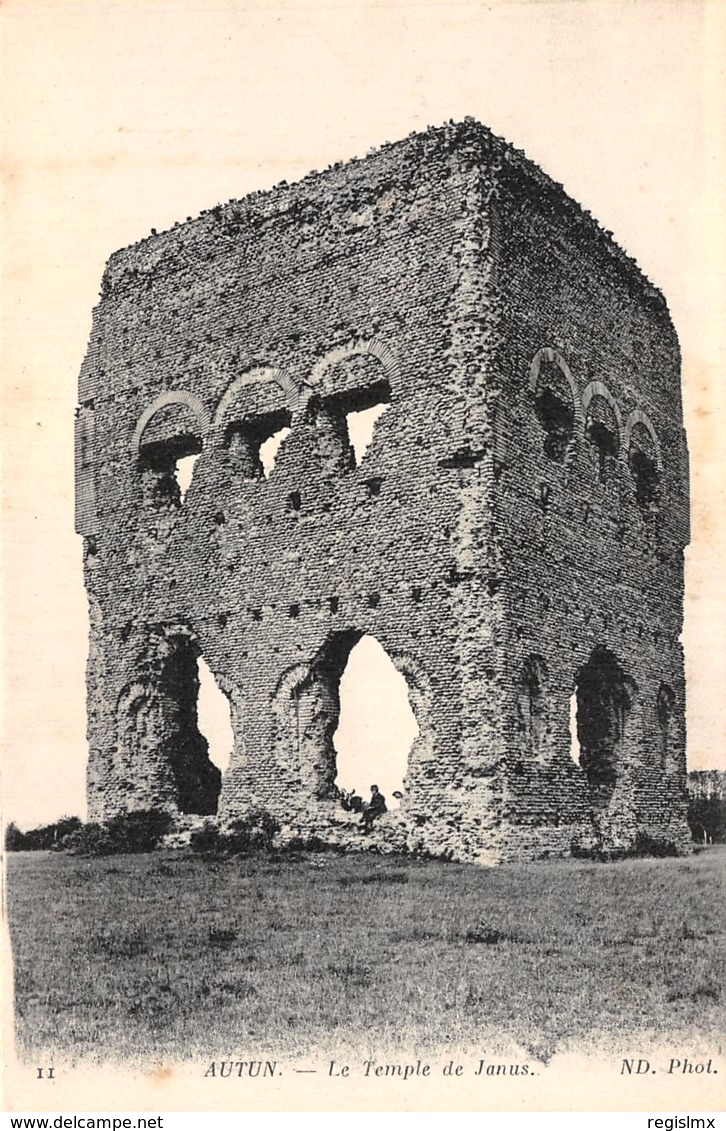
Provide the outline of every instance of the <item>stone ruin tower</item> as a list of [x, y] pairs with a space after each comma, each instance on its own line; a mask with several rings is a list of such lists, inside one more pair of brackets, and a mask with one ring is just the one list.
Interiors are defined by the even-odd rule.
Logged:
[[[148, 807], [231, 819], [254, 803], [273, 812], [288, 832], [362, 841], [337, 797], [335, 748], [340, 678], [352, 646], [367, 633], [379, 641], [405, 679], [420, 732], [410, 752], [402, 808], [381, 818], [370, 839], [482, 863], [632, 848], [646, 837], [686, 850], [684, 676], [682, 647], [683, 553], [689, 537], [688, 458], [682, 418], [679, 345], [663, 297], [595, 221], [532, 163], [472, 119], [389, 144], [365, 157], [219, 207], [111, 256], [80, 377], [76, 435], [77, 531], [82, 535], [91, 627], [88, 673], [89, 817]], [[231, 706], [235, 746], [223, 780], [197, 727], [198, 657], [203, 655]], [[351, 414], [378, 404], [387, 407], [358, 466], [347, 431]], [[283, 428], [289, 429], [269, 477], [262, 470], [261, 448]], [[185, 498], [175, 477], [177, 460], [199, 454]]]

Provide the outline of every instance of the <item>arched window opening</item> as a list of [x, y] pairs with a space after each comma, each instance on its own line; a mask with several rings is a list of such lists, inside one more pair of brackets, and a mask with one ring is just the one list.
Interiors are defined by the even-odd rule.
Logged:
[[372, 441], [376, 424], [390, 404], [390, 388], [387, 382], [379, 382], [359, 389], [354, 389], [335, 395], [315, 398], [311, 404], [311, 410], [318, 435], [318, 442], [321, 460], [328, 471], [347, 471], [359, 465]]
[[669, 767], [669, 758], [672, 723], [676, 701], [675, 693], [669, 685], [661, 683], [657, 697], [657, 714], [660, 736], [660, 755], [661, 767], [665, 772]]
[[223, 773], [227, 769], [234, 744], [234, 740], [229, 699], [221, 689], [205, 660], [200, 656], [197, 661], [199, 688], [197, 707], [199, 731], [207, 741], [209, 760]]
[[614, 461], [617, 457], [619, 448], [619, 427], [612, 407], [603, 395], [594, 395], [590, 401], [587, 412], [585, 433], [597, 456], [598, 474], [600, 482], [606, 482], [610, 475]]
[[142, 443], [139, 449], [139, 464], [142, 488], [142, 502], [145, 507], [156, 510], [175, 509], [181, 506], [192, 479], [195, 462], [202, 449], [202, 441], [197, 435], [177, 435], [165, 440]]
[[630, 437], [629, 464], [635, 485], [637, 503], [646, 511], [657, 507], [659, 499], [659, 482], [660, 478], [655, 444], [649, 430], [639, 421], [633, 426]]
[[540, 359], [534, 398], [536, 415], [546, 434], [544, 442], [544, 453], [555, 462], [563, 462], [574, 431], [575, 414], [570, 386], [562, 370], [556, 361], [545, 354]]
[[184, 814], [212, 814], [216, 812], [221, 782], [220, 770], [210, 761], [208, 742], [200, 731], [198, 721], [198, 707], [200, 683], [198, 664], [198, 647], [187, 636], [176, 636], [167, 641], [168, 650], [162, 669], [159, 692], [164, 708], [165, 729], [164, 743], [176, 784], [178, 809]]
[[577, 705], [576, 709], [577, 737], [580, 748], [580, 763], [587, 777], [595, 809], [606, 808], [613, 793], [619, 772], [627, 721], [634, 703], [635, 685], [625, 674], [613, 654], [604, 648], [598, 646], [593, 652], [588, 662], [579, 672], [576, 683]]
[[573, 691], [569, 701], [569, 724], [570, 746], [570, 755], [574, 763], [579, 767], [581, 766], [581, 752], [578, 734], [577, 711], [577, 692]]
[[540, 656], [531, 656], [524, 662], [520, 684], [520, 692], [519, 697], [521, 722], [525, 738], [525, 744], [528, 752], [537, 757], [544, 751], [547, 729], [547, 701], [546, 697], [547, 667], [545, 661]]
[[[431, 749], [431, 735], [426, 715], [427, 694], [420, 681], [425, 677], [408, 661], [402, 661], [405, 678], [376, 640], [353, 628], [333, 633], [310, 663], [298, 663], [284, 673], [273, 696], [272, 709], [275, 722], [273, 744], [279, 764], [295, 776], [300, 795], [313, 801], [338, 802], [342, 812], [356, 813], [371, 797], [371, 786], [376, 785], [386, 800], [386, 808], [396, 809], [403, 796], [409, 756], [414, 745], [418, 751]], [[422, 737], [412, 706], [423, 713], [425, 732]], [[349, 794], [360, 798], [358, 805], [351, 805]]]
[[249, 416], [241, 421], [234, 421], [227, 426], [225, 440], [233, 468], [242, 479], [248, 480], [269, 478], [275, 465], [280, 446], [290, 431], [291, 415], [287, 409], [254, 416]]
[[347, 412], [346, 421], [350, 442], [353, 448], [355, 465], [359, 465], [372, 441], [375, 428], [377, 422], [389, 406], [385, 403], [377, 403], [369, 408]]
[[265, 478], [269, 478], [274, 469], [280, 447], [291, 431], [290, 426], [284, 426], [273, 434], [260, 445], [259, 456]]
[[200, 454], [196, 453], [181, 458], [176, 462], [175, 475], [179, 489], [181, 503], [183, 504], [188, 490], [191, 485], [195, 466]]
[[395, 667], [386, 652], [373, 636], [363, 636], [351, 650], [339, 684], [340, 713], [337, 728], [333, 736], [337, 769], [336, 786], [341, 790], [358, 794], [366, 803], [370, 798], [370, 787], [375, 784], [385, 797], [388, 810], [398, 808], [405, 784], [409, 753], [419, 730], [410, 703], [406, 679]]

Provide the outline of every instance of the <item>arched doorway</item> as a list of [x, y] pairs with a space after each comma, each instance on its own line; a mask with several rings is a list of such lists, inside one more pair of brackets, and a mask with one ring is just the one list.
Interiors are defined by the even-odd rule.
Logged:
[[404, 785], [410, 751], [419, 731], [411, 705], [421, 699], [420, 689], [411, 685], [411, 666], [397, 656], [395, 663], [376, 640], [356, 629], [332, 634], [309, 665], [297, 665], [287, 671], [280, 681], [273, 700], [276, 755], [281, 771], [288, 773], [303, 796], [313, 800], [339, 800], [341, 792], [355, 790], [367, 801], [371, 785], [377, 784], [386, 797], [388, 808], [397, 808]]
[[375, 783], [386, 798], [388, 809], [397, 809], [401, 800], [395, 794], [403, 794], [410, 750], [420, 730], [410, 704], [406, 679], [397, 669], [383, 647], [374, 637], [365, 635], [352, 647], [340, 680], [339, 691], [340, 708], [338, 725], [333, 737], [337, 769], [336, 786], [348, 792], [354, 791], [367, 799], [371, 785]]
[[636, 688], [634, 682], [626, 676], [620, 664], [610, 651], [602, 647], [595, 647], [587, 664], [580, 669], [576, 682], [577, 711], [576, 716], [579, 760], [588, 782], [593, 807], [596, 812], [606, 809], [612, 797], [622, 765], [623, 749], [628, 719], [633, 706]]
[[229, 698], [221, 688], [201, 654], [197, 660], [199, 683], [197, 710], [199, 730], [207, 742], [209, 759], [223, 774], [227, 769], [234, 744], [234, 737]]

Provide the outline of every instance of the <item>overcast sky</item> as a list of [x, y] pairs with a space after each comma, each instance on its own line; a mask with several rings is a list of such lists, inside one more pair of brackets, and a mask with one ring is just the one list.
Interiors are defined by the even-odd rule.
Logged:
[[9, 0], [3, 5], [4, 215], [3, 349], [4, 457], [5, 817], [27, 825], [84, 810], [86, 615], [79, 540], [73, 533], [73, 417], [77, 380], [105, 261], [113, 250], [223, 201], [356, 155], [430, 125], [472, 114], [527, 153], [599, 219], [666, 295], [682, 344], [687, 422], [692, 459], [693, 543], [688, 555], [687, 644], [689, 686], [689, 763], [693, 769], [724, 764], [726, 656], [723, 579], [726, 538], [723, 459], [724, 379], [723, 185], [726, 181], [723, 62], [726, 57], [720, 3], [653, 0], [622, 3], [349, 3], [231, 3], [142, 3]]

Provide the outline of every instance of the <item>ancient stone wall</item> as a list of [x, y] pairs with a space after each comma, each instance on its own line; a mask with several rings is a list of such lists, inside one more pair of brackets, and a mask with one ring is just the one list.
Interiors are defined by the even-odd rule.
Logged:
[[[363, 635], [375, 635], [406, 679], [420, 734], [411, 750], [402, 809], [381, 819], [372, 838], [482, 862], [570, 851], [574, 846], [631, 847], [638, 831], [686, 844], [682, 657], [680, 651], [683, 546], [687, 540], [687, 468], [679, 399], [678, 348], [663, 300], [608, 238], [552, 183], [482, 126], [469, 122], [416, 136], [357, 161], [218, 208], [111, 257], [81, 377], [76, 441], [77, 511], [91, 611], [88, 792], [91, 817], [147, 806], [231, 818], [252, 803], [274, 811], [288, 830], [347, 839], [350, 823], [337, 798], [333, 735], [339, 714], [339, 681], [351, 649]], [[203, 656], [230, 702], [236, 748], [221, 783], [196, 722], [197, 657]], [[370, 447], [358, 463], [349, 440], [350, 414], [380, 408]], [[569, 701], [580, 686], [582, 766], [569, 755]], [[179, 459], [198, 457], [183, 500], [174, 471]], [[265, 443], [284, 434], [271, 474], [262, 468]]]
[[[496, 377], [501, 460], [494, 502], [501, 545], [507, 626], [508, 816], [513, 826], [527, 825], [527, 840], [549, 849], [580, 839], [583, 820], [592, 813], [598, 841], [614, 849], [632, 846], [633, 830], [685, 847], [685, 692], [681, 643], [684, 546], [688, 543], [688, 464], [681, 414], [679, 349], [664, 300], [581, 212], [513, 154], [503, 163], [493, 221], [497, 245], [496, 301], [499, 313]], [[580, 764], [571, 757], [570, 697], [575, 693]]]

